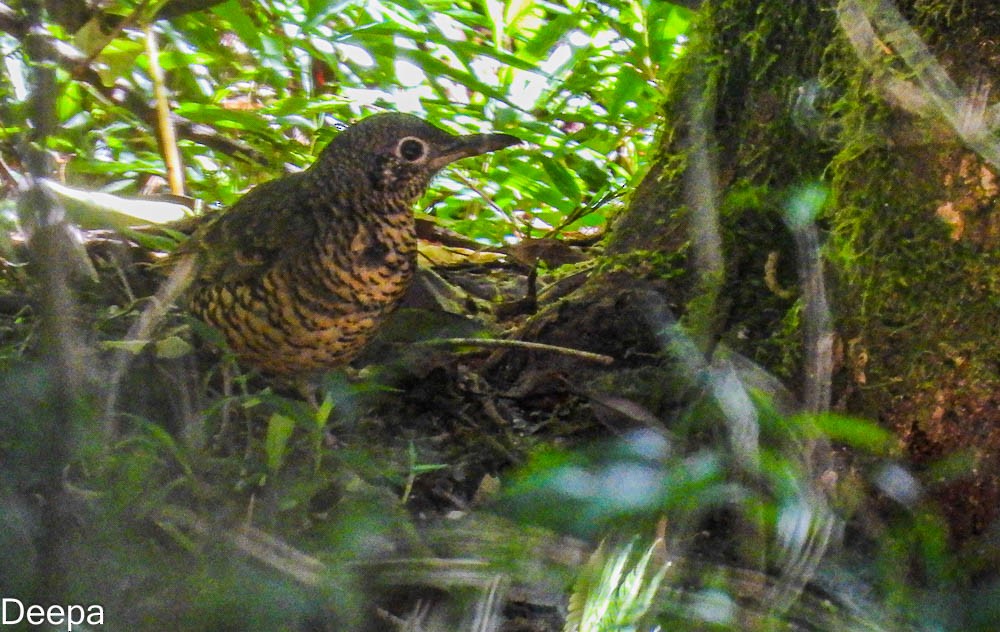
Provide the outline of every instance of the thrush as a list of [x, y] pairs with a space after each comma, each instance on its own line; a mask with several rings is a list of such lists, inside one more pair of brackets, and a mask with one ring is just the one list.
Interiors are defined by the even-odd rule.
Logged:
[[258, 185], [226, 210], [207, 217], [176, 255], [196, 257], [195, 272], [188, 296], [190, 311], [223, 334], [227, 343], [243, 363], [276, 375], [301, 375], [345, 364], [358, 354], [397, 305], [412, 280], [418, 262], [413, 205], [425, 191], [432, 177], [443, 167], [456, 160], [502, 149], [521, 141], [508, 134], [453, 135], [417, 117], [396, 112], [373, 115], [344, 130], [325, 147], [310, 169]]

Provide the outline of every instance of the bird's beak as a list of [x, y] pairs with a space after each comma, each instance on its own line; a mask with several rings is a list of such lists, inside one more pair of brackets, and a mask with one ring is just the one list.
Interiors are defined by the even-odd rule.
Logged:
[[458, 137], [455, 143], [447, 147], [436, 156], [432, 157], [429, 162], [432, 169], [438, 169], [457, 160], [468, 157], [475, 156], [503, 149], [522, 142], [519, 138], [508, 134], [495, 133], [493, 134], [477, 134]]

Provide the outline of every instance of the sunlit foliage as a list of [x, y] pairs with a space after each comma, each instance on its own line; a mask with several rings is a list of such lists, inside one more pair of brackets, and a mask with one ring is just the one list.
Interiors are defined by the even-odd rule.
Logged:
[[[538, 148], [472, 162], [440, 179], [423, 206], [443, 225], [478, 240], [495, 243], [533, 236], [600, 230], [645, 162], [659, 104], [657, 80], [682, 54], [689, 11], [666, 2], [587, 1], [383, 2], [232, 0], [168, 20], [154, 20], [147, 2], [115, 0], [100, 15], [74, 30], [52, 23], [51, 36], [68, 47], [56, 101], [62, 132], [49, 142], [63, 161], [68, 183], [127, 193], [156, 189], [165, 169], [154, 125], [139, 105], [153, 102], [153, 84], [147, 37], [155, 37], [174, 113], [186, 121], [179, 134], [189, 194], [211, 204], [230, 204], [252, 184], [280, 175], [285, 168], [303, 168], [341, 125], [381, 109], [411, 111], [453, 128], [469, 131], [492, 129], [515, 133]], [[24, 128], [27, 68], [15, 37], [0, 36], [7, 63], [2, 95], [8, 139]], [[97, 75], [73, 76], [74, 63], [89, 59], [97, 63]], [[205, 131], [245, 144], [251, 156], [232, 145], [206, 140]]]

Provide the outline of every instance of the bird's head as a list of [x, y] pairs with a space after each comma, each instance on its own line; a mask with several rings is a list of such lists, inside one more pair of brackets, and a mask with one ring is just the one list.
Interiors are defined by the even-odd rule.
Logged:
[[319, 177], [345, 179], [344, 185], [354, 191], [376, 192], [378, 197], [385, 197], [410, 204], [423, 194], [432, 176], [445, 166], [457, 160], [502, 149], [521, 142], [519, 138], [506, 134], [453, 135], [413, 115], [398, 113], [383, 113], [368, 117], [344, 130], [323, 150], [316, 167]]

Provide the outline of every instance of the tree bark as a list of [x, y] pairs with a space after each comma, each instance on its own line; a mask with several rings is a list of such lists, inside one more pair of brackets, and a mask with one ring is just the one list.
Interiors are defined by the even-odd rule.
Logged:
[[[827, 270], [836, 281], [830, 297], [836, 315], [834, 404], [841, 411], [878, 420], [898, 433], [902, 450], [919, 469], [959, 452], [968, 455], [970, 467], [947, 485], [928, 479], [929, 488], [944, 504], [957, 537], [982, 533], [1000, 508], [1000, 364], [997, 360], [1000, 218], [996, 165], [990, 162], [992, 147], [961, 128], [962, 112], [979, 112], [987, 126], [991, 120], [982, 86], [993, 82], [1000, 57], [1000, 8], [991, 0], [952, 2], [900, 1], [901, 19], [914, 30], [909, 41], [891, 27], [892, 4], [869, 0], [789, 3], [783, 1], [723, 0], [702, 5], [685, 59], [670, 78], [658, 155], [612, 230], [600, 269], [569, 298], [543, 309], [522, 332], [525, 337], [616, 355], [625, 367], [661, 350], [655, 334], [664, 317], [650, 312], [649, 292], [656, 294], [710, 357], [718, 342], [767, 368], [799, 393], [803, 384], [802, 315], [793, 236], [786, 226], [786, 212], [804, 189], [819, 188], [828, 200], [819, 218]], [[722, 278], [713, 280], [697, 225], [717, 210], [723, 265]], [[920, 82], [932, 58], [966, 96], [949, 104], [932, 81]], [[669, 410], [669, 399], [650, 394], [644, 404], [659, 415]], [[531, 359], [507, 366], [509, 383], [531, 370]], [[599, 369], [563, 366], [585, 380]], [[920, 40], [929, 47], [930, 57], [920, 57]]]

